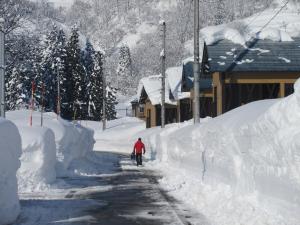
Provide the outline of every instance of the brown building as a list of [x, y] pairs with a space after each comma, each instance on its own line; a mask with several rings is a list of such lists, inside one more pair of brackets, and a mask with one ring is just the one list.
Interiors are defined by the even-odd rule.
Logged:
[[202, 64], [202, 72], [201, 76], [212, 80], [212, 87], [211, 91], [212, 97], [211, 111], [206, 115], [219, 115], [247, 103], [258, 100], [285, 97], [293, 92], [293, 85], [300, 76], [300, 38], [296, 38], [292, 42], [277, 42], [269, 40], [260, 40], [256, 39], [249, 42], [244, 46], [233, 43], [227, 40], [223, 40], [211, 45], [205, 45], [204, 48]]
[[[134, 101], [133, 107], [137, 108], [142, 106], [144, 112], [143, 119], [145, 119], [147, 128], [153, 127], [162, 125], [161, 124], [161, 76], [157, 75], [156, 76], [152, 76], [141, 79], [138, 90], [138, 107]], [[179, 122], [181, 121], [180, 106], [180, 101], [184, 99], [190, 99], [190, 92], [181, 92], [182, 82], [182, 67], [174, 67], [172, 68], [168, 68], [166, 72], [166, 97], [165, 95], [166, 103], [166, 115], [165, 113], [166, 124]]]
[[132, 116], [135, 117], [142, 119], [144, 119], [145, 118], [144, 113], [144, 104], [139, 104], [139, 101], [136, 97], [135, 99], [131, 101], [132, 109]]

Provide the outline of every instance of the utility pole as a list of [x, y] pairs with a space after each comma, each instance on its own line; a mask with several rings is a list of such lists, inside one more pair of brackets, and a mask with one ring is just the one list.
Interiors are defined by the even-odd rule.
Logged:
[[60, 63], [59, 61], [57, 64], [57, 120], [60, 117], [61, 113], [61, 103], [60, 88], [60, 75], [59, 71]]
[[102, 108], [103, 113], [102, 120], [103, 127], [103, 131], [106, 130], [106, 80], [105, 71], [103, 68], [103, 102], [102, 106], [103, 104], [103, 110]]
[[199, 95], [200, 89], [199, 85], [200, 73], [199, 52], [199, 0], [194, 0], [194, 124], [199, 124], [200, 122], [200, 100]]
[[0, 116], [4, 118], [5, 118], [5, 32], [4, 28], [5, 22], [3, 18], [0, 18]]
[[163, 39], [162, 45], [161, 60], [161, 64], [162, 82], [161, 100], [161, 128], [165, 128], [165, 82], [166, 74], [165, 76], [166, 58], [166, 25], [165, 21], [161, 21], [160, 24], [162, 25]]

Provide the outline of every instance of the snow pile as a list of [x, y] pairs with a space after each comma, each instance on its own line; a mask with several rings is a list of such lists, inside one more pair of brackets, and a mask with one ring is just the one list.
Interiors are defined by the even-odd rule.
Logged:
[[[300, 16], [299, 12], [300, 8], [300, 4], [294, 0], [294, 2], [290, 1], [280, 12], [281, 7], [287, 2], [285, 1], [279, 1], [279, 0], [274, 3], [272, 7], [259, 13], [255, 14], [250, 17], [241, 20], [237, 20], [231, 23], [203, 28], [200, 32], [201, 39], [204, 39], [208, 45], [210, 45], [221, 40], [226, 39], [231, 41], [234, 43], [244, 45], [246, 41], [253, 37], [260, 39], [269, 39], [275, 41], [292, 41], [294, 37], [300, 37]], [[273, 17], [278, 11], [279, 13], [274, 19]], [[267, 23], [270, 21], [268, 25]]]
[[[68, 169], [72, 161], [77, 159], [84, 158], [88, 152], [93, 151], [94, 143], [95, 143], [93, 130], [85, 128], [78, 124], [73, 124], [69, 122], [60, 119], [58, 123], [48, 126], [53, 129], [56, 135], [57, 151], [57, 156], [58, 162], [57, 170], [61, 172]], [[59, 130], [57, 129], [57, 125], [59, 126]]]
[[18, 173], [19, 189], [22, 192], [33, 190], [40, 190], [55, 181], [56, 176], [66, 176], [71, 163], [75, 160], [80, 159], [85, 157], [87, 153], [93, 151], [94, 140], [93, 136], [94, 132], [78, 124], [74, 124], [70, 122], [57, 118], [56, 114], [52, 113], [44, 113], [44, 128], [40, 128], [40, 112], [33, 112], [33, 127], [29, 127], [29, 122], [30, 111], [26, 110], [7, 112], [7, 117], [15, 123], [21, 132], [23, 154], [21, 160], [21, 168]]
[[17, 182], [16, 173], [20, 165], [19, 159], [21, 155], [21, 139], [18, 130], [14, 124], [4, 119], [0, 119], [0, 225], [8, 224], [13, 222], [17, 217], [19, 215], [20, 209], [19, 201], [17, 193]]
[[54, 134], [51, 130], [47, 128], [33, 127], [19, 127], [20, 132], [22, 141], [22, 148], [23, 152], [21, 158], [21, 166], [17, 173], [18, 177], [18, 188], [20, 192], [27, 192], [44, 189], [46, 185], [54, 182], [56, 178], [56, 172], [55, 168], [56, 164], [56, 147]]
[[239, 224], [250, 225], [274, 224], [279, 225], [294, 225], [300, 223], [299, 209], [300, 205], [300, 155], [299, 151], [300, 145], [300, 112], [300, 79], [295, 85], [295, 93], [283, 99], [258, 101], [236, 109], [216, 118], [203, 121], [199, 126], [187, 125], [179, 129], [177, 124], [169, 126], [163, 131], [156, 129], [152, 135], [147, 136], [147, 144], [151, 145], [148, 157], [157, 159], [155, 165], [162, 169], [166, 175], [161, 182], [171, 193], [191, 204], [206, 216], [212, 220], [212, 224], [231, 225]]
[[206, 44], [210, 45], [218, 41], [225, 39], [232, 41], [234, 43], [243, 45], [246, 41], [245, 37], [237, 30], [233, 28], [231, 28], [226, 25], [221, 25], [217, 26], [213, 26], [207, 27], [202, 29], [200, 33], [202, 39], [205, 40]]

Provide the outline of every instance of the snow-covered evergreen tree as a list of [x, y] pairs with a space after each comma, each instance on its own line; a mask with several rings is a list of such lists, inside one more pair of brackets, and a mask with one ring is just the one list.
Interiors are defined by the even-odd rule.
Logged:
[[7, 104], [6, 106], [8, 110], [14, 110], [22, 108], [26, 108], [29, 99], [28, 92], [26, 92], [26, 88], [22, 85], [24, 84], [23, 79], [24, 78], [21, 73], [17, 68], [14, 68], [10, 77], [9, 82], [5, 85], [7, 85], [7, 89], [6, 93], [7, 99]]
[[117, 70], [117, 77], [118, 81], [117, 87], [122, 94], [127, 95], [133, 94], [134, 92], [135, 83], [133, 75], [130, 48], [126, 45], [122, 45], [119, 50], [119, 62]]
[[103, 53], [99, 52], [96, 52], [93, 57], [94, 65], [93, 71], [90, 78], [90, 86], [89, 99], [90, 113], [91, 119], [96, 121], [100, 121], [102, 118], [103, 112], [102, 114], [103, 98], [103, 62], [104, 58]]
[[106, 110], [107, 120], [111, 120], [116, 119], [116, 108], [115, 108], [118, 103], [116, 97], [117, 90], [109, 85], [106, 89], [107, 93], [106, 100]]
[[73, 119], [71, 118], [80, 119], [84, 119], [87, 115], [87, 105], [86, 92], [85, 73], [84, 68], [82, 64], [81, 57], [81, 50], [79, 44], [79, 34], [78, 29], [75, 25], [72, 29], [71, 36], [67, 44], [66, 49], [66, 76], [63, 81], [63, 87], [65, 91], [64, 95], [62, 97], [62, 116], [67, 119]]
[[45, 103], [45, 107], [46, 111], [56, 111], [57, 107], [57, 82], [58, 74], [62, 79], [62, 81], [65, 76], [66, 50], [65, 42], [66, 42], [65, 34], [63, 30], [58, 28], [54, 26], [51, 32], [47, 35], [45, 43], [45, 49], [42, 57], [41, 68], [38, 87], [41, 93], [41, 84], [43, 83], [45, 87], [45, 97], [44, 95]]
[[94, 69], [95, 63], [94, 65], [94, 61], [95, 53], [96, 53], [92, 44], [89, 40], [90, 39], [87, 39], [86, 44], [86, 46], [83, 52], [82, 53], [82, 60], [85, 72], [86, 93], [86, 99], [88, 100], [87, 104], [88, 108], [88, 110], [90, 109], [89, 100], [90, 93], [91, 83], [90, 79]]
[[31, 95], [31, 82], [35, 80], [36, 76], [36, 72], [35, 67], [39, 64], [39, 60], [40, 48], [32, 43], [39, 43], [38, 39], [32, 37], [31, 39], [24, 38], [20, 40], [16, 40], [15, 45], [19, 47], [18, 51], [15, 51], [14, 46], [9, 44], [7, 47], [7, 51], [11, 51], [7, 58], [7, 72], [5, 77], [6, 85], [6, 96], [7, 108], [10, 110], [14, 110], [20, 108], [27, 108], [29, 104]]
[[45, 86], [45, 97], [44, 95], [45, 103], [45, 109], [48, 111], [52, 111], [55, 109], [56, 101], [56, 80], [57, 75], [56, 66], [56, 56], [57, 58], [56, 52], [57, 44], [58, 30], [56, 26], [54, 26], [47, 36], [45, 42], [45, 49], [43, 53], [41, 65], [41, 72], [38, 86], [40, 86], [43, 82]]

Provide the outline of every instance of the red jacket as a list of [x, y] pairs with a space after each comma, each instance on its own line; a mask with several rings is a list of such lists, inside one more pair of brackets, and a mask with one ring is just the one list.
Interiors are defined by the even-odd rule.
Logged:
[[143, 153], [143, 149], [145, 153], [145, 146], [142, 141], [137, 141], [134, 146], [134, 152], [137, 154], [142, 154]]

